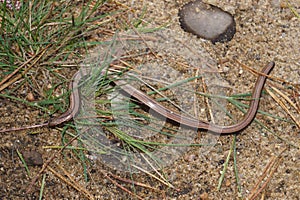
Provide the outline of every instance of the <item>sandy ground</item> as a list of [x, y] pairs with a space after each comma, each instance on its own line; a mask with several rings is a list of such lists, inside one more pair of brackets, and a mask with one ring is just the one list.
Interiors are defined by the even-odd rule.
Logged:
[[[192, 147], [179, 158], [163, 170], [170, 182], [177, 190], [168, 188], [152, 178], [145, 175], [137, 174], [133, 175], [134, 180], [148, 184], [165, 191], [157, 192], [136, 186], [135, 192], [145, 199], [243, 199], [248, 196], [271, 159], [277, 156], [285, 149], [281, 156], [278, 168], [263, 193], [265, 199], [299, 199], [300, 157], [299, 149], [288, 145], [289, 142], [299, 146], [300, 130], [296, 125], [278, 120], [260, 114], [256, 117], [286, 142], [262, 129], [254, 122], [237, 137], [237, 164], [241, 187], [241, 192], [239, 192], [235, 180], [233, 158], [231, 157], [222, 187], [217, 191], [218, 180], [232, 142], [232, 135], [218, 137], [216, 145], [208, 151], [200, 147]], [[255, 69], [259, 70], [270, 61], [276, 61], [276, 66], [270, 75], [295, 84], [300, 84], [300, 40], [299, 34], [300, 20], [294, 16], [283, 1], [276, 0], [260, 1], [236, 1], [228, 0], [216, 1], [212, 0], [207, 2], [218, 6], [234, 15], [237, 25], [237, 31], [232, 41], [224, 44], [218, 43], [214, 45], [210, 42], [199, 39], [188, 33], [183, 32], [179, 25], [178, 18], [178, 9], [189, 1], [169, 0], [154, 0], [152, 1], [118, 1], [134, 10], [136, 16], [142, 15], [145, 8], [147, 10], [143, 20], [150, 22], [149, 26], [165, 25], [175, 33], [174, 37], [184, 40], [187, 46], [205, 53], [200, 55], [214, 62], [219, 70], [224, 71], [220, 75], [227, 81], [232, 93], [251, 91], [256, 78], [237, 63], [233, 62], [217, 65], [222, 61], [229, 59], [236, 59], [242, 63]], [[60, 129], [46, 129], [38, 130], [39, 135], [28, 135], [28, 130], [14, 133], [5, 133], [1, 135], [0, 158], [0, 199], [36, 199], [40, 188], [37, 184], [29, 194], [25, 194], [25, 189], [35, 175], [41, 168], [37, 166], [29, 167], [32, 174], [28, 176], [16, 154], [16, 149], [27, 149], [40, 151], [45, 161], [55, 150], [43, 149], [43, 145], [60, 145]], [[82, 166], [72, 151], [67, 151], [62, 155], [58, 155], [50, 167], [63, 174], [58, 165], [67, 170], [71, 176], [97, 199], [122, 199], [135, 198], [127, 194], [107, 179], [104, 175], [108, 171], [120, 176], [129, 178], [130, 176], [121, 171], [114, 171], [100, 161], [94, 161], [87, 166], [91, 177], [89, 182], [85, 182], [82, 173]], [[5, 99], [1, 99], [1, 123], [9, 123], [13, 121], [20, 121], [24, 124], [17, 123], [17, 126], [36, 123], [41, 119], [33, 119], [32, 116], [39, 116], [39, 111]], [[45, 199], [84, 199], [83, 193], [75, 190], [56, 176], [50, 170], [46, 170], [46, 187], [44, 193]], [[286, 113], [267, 92], [263, 96], [260, 109], [285, 118], [290, 119]], [[267, 87], [273, 85], [291, 97], [294, 91], [300, 93], [288, 84], [280, 82], [268, 81]], [[291, 0], [292, 5], [300, 5], [299, 0]], [[207, 133], [203, 133], [195, 140], [200, 140]], [[123, 16], [130, 19], [135, 14], [131, 15]], [[129, 188], [130, 186], [121, 182], [125, 186]], [[300, 12], [300, 6], [296, 11]], [[178, 56], [182, 56], [178, 50]]]

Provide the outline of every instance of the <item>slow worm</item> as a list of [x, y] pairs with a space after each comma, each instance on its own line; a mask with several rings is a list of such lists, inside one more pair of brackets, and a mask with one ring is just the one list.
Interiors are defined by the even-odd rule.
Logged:
[[[257, 80], [254, 88], [252, 93], [251, 102], [248, 110], [243, 119], [239, 122], [233, 125], [225, 126], [217, 125], [204, 121], [193, 118], [183, 116], [168, 109], [161, 105], [151, 98], [139, 90], [135, 88], [123, 81], [119, 80], [113, 82], [121, 89], [147, 106], [151, 109], [170, 120], [179, 124], [194, 128], [207, 130], [216, 133], [224, 134], [228, 134], [238, 132], [242, 130], [248, 126], [252, 121], [255, 118], [259, 105], [261, 93], [267, 78], [266, 75], [268, 75], [276, 64], [274, 62], [270, 62], [263, 68]], [[79, 110], [80, 106], [80, 95], [78, 90], [79, 82], [82, 76], [82, 75], [78, 70], [74, 75], [70, 84], [70, 88], [72, 92], [70, 96], [70, 105], [68, 110], [64, 113], [58, 117], [50, 120], [48, 124], [51, 127], [58, 125], [70, 120], [75, 117]]]

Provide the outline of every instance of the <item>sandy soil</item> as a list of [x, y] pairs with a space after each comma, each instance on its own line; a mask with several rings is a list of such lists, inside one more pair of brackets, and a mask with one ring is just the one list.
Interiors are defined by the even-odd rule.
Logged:
[[[279, 165], [263, 193], [265, 199], [299, 199], [300, 157], [299, 149], [288, 145], [288, 141], [299, 147], [300, 130], [296, 125], [259, 114], [256, 118], [267, 126], [282, 139], [275, 136], [254, 123], [237, 136], [237, 164], [241, 187], [240, 193], [235, 180], [233, 158], [231, 157], [222, 187], [218, 192], [217, 187], [221, 171], [231, 146], [233, 135], [218, 137], [216, 145], [208, 151], [200, 147], [192, 147], [179, 158], [163, 170], [170, 182], [176, 189], [170, 189], [159, 182], [145, 175], [137, 174], [132, 175], [135, 181], [139, 181], [160, 189], [158, 192], [140, 187], [135, 188], [137, 194], [146, 199], [243, 199], [248, 196], [268, 164], [285, 149], [281, 155]], [[231, 93], [243, 93], [252, 89], [256, 77], [236, 62], [222, 63], [223, 60], [236, 59], [246, 65], [259, 70], [268, 62], [274, 60], [277, 64], [271, 75], [300, 86], [300, 40], [299, 34], [300, 20], [294, 16], [284, 2], [279, 0], [257, 1], [238, 1], [227, 0], [217, 1], [211, 0], [207, 2], [218, 6], [234, 15], [237, 25], [237, 31], [232, 41], [224, 44], [218, 43], [214, 45], [210, 42], [202, 40], [188, 33], [183, 32], [179, 25], [178, 18], [178, 9], [189, 0], [179, 0], [127, 1], [120, 1], [121, 7], [128, 6], [134, 10], [134, 14], [128, 14], [125, 18], [142, 15], [145, 8], [144, 20], [148, 22], [150, 27], [165, 25], [176, 33], [175, 37], [185, 40], [186, 45], [205, 53], [201, 56], [209, 57], [216, 65], [216, 69], [223, 71], [221, 75], [228, 83]], [[29, 195], [24, 192], [32, 179], [40, 170], [42, 166], [29, 166], [31, 172], [30, 177], [26, 172], [16, 153], [16, 148], [22, 151], [33, 150], [40, 152], [45, 161], [58, 150], [43, 149], [43, 146], [54, 145], [60, 145], [61, 131], [57, 129], [44, 129], [35, 130], [39, 135], [31, 135], [32, 131], [22, 131], [1, 134], [0, 157], [0, 199], [37, 199], [40, 185], [36, 183]], [[83, 175], [83, 167], [74, 152], [68, 150], [63, 154], [58, 154], [50, 166], [56, 171], [64, 175], [62, 168], [68, 171], [71, 177], [90, 193], [96, 199], [136, 199], [123, 191], [105, 177], [110, 172], [119, 176], [130, 178], [130, 174], [114, 170], [97, 160], [88, 164], [89, 182], [85, 182]], [[41, 119], [39, 111], [34, 108], [0, 98], [1, 128], [6, 125], [19, 126], [38, 123]], [[46, 183], [44, 194], [45, 199], [85, 199], [84, 192], [79, 192], [56, 176], [50, 169], [45, 171]], [[278, 116], [291, 119], [286, 113], [267, 92], [262, 99], [260, 109]], [[268, 81], [267, 87], [275, 86], [292, 98], [293, 91], [298, 94], [295, 98], [299, 100], [299, 91], [288, 84], [277, 81]], [[291, 5], [298, 6], [297, 10], [300, 14], [299, 0], [291, 0]], [[205, 138], [205, 133], [201, 133], [195, 142], [201, 142], [201, 138]], [[120, 182], [125, 187], [130, 188], [129, 184]], [[289, 105], [290, 110], [299, 118], [299, 114], [295, 113]], [[235, 115], [237, 120], [241, 116]], [[41, 183], [42, 177], [37, 181]]]

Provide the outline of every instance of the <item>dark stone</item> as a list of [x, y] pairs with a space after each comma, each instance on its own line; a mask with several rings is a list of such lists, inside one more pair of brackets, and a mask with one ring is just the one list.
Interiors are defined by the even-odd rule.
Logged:
[[182, 7], [179, 11], [179, 19], [182, 29], [186, 31], [196, 35], [201, 38], [209, 40], [214, 44], [217, 42], [225, 42], [230, 41], [233, 37], [236, 31], [236, 24], [233, 16], [229, 13], [215, 6], [208, 4], [203, 3], [201, 0], [197, 0], [188, 3]]
[[43, 165], [43, 160], [42, 156], [39, 152], [35, 151], [23, 151], [22, 154], [25, 161], [28, 166], [39, 166]]

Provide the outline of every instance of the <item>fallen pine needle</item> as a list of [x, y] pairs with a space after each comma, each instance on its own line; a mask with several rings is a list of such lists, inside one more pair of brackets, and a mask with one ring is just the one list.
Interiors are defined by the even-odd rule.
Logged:
[[[279, 98], [271, 91], [267, 89], [266, 90], [270, 95], [284, 110], [292, 119], [300, 129], [300, 123], [292, 113], [290, 112], [288, 108], [283, 101]], [[275, 88], [273, 87], [271, 88], [275, 90], [273, 91], [275, 91], [287, 101], [296, 109], [296, 107], [290, 100], [286, 100], [289, 98], [288, 97]]]
[[[79, 192], [81, 193], [87, 198], [91, 200], [94, 200], [94, 197], [86, 190], [77, 183], [76, 182], [76, 181], [72, 179], [69, 175], [65, 173], [65, 170], [63, 170], [65, 174], [70, 180], [70, 181], [68, 180], [62, 175], [57, 172], [52, 168], [49, 166], [46, 168], [50, 171], [56, 176], [67, 184], [75, 189]], [[62, 169], [61, 166], [60, 168]]]
[[[263, 172], [256, 183], [251, 191], [250, 195], [245, 199], [249, 200], [253, 200], [266, 188], [268, 184], [271, 180], [273, 175], [276, 171], [279, 165], [282, 160], [281, 154], [287, 149], [285, 148], [279, 155], [275, 156], [272, 157], [270, 162], [268, 163]], [[269, 176], [265, 181], [263, 184], [263, 178], [264, 180], [267, 176], [268, 174]], [[261, 185], [260, 189], [259, 186], [259, 185]]]

